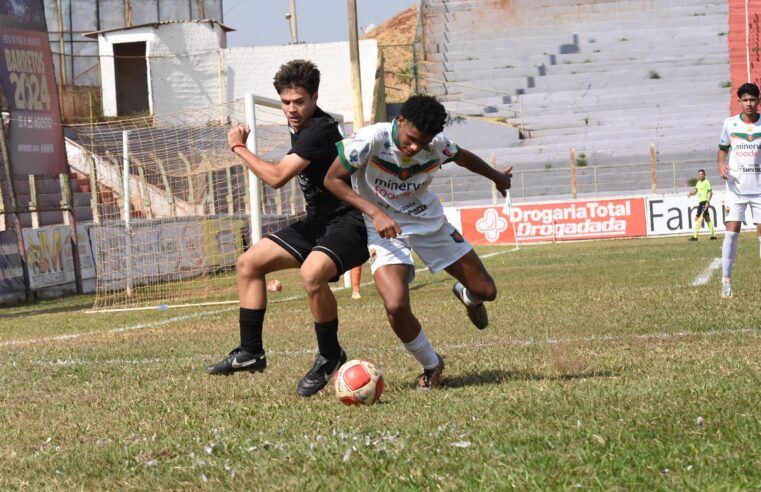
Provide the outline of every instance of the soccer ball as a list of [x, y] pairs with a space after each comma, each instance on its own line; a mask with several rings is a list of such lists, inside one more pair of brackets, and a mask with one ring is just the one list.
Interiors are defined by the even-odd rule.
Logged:
[[381, 372], [375, 365], [368, 361], [355, 359], [347, 362], [340, 367], [334, 379], [335, 393], [339, 400], [346, 405], [367, 405], [375, 403], [380, 397], [383, 390], [384, 384], [383, 376]]

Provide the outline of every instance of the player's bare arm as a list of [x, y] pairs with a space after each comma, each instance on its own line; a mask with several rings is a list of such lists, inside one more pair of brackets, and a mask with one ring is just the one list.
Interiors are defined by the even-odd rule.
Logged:
[[721, 177], [726, 180], [729, 176], [729, 170], [727, 162], [728, 156], [728, 150], [719, 149], [717, 158], [718, 170]]
[[506, 196], [506, 190], [510, 190], [513, 166], [510, 166], [503, 171], [499, 171], [489, 165], [479, 157], [467, 150], [460, 148], [458, 153], [454, 160], [456, 164], [476, 174], [481, 175], [494, 182], [497, 189], [503, 196]]
[[250, 128], [246, 125], [239, 125], [230, 129], [227, 136], [229, 144], [233, 152], [243, 159], [246, 165], [257, 177], [270, 186], [274, 188], [279, 188], [283, 186], [292, 178], [306, 167], [311, 162], [302, 158], [296, 154], [290, 154], [283, 157], [278, 164], [262, 159], [245, 147], [245, 143], [250, 133]]
[[372, 219], [375, 227], [381, 237], [386, 238], [393, 238], [401, 234], [402, 230], [398, 224], [378, 207], [355, 192], [348, 183], [350, 176], [349, 172], [345, 169], [339, 158], [336, 159], [326, 173], [324, 181], [325, 188], [338, 198], [359, 210]]

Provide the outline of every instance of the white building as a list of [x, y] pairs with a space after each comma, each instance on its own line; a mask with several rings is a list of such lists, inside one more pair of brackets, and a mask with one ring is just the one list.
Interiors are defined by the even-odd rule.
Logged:
[[[104, 117], [139, 113], [158, 115], [219, 104], [242, 97], [247, 93], [278, 99], [272, 83], [274, 75], [281, 65], [293, 59], [307, 59], [316, 64], [321, 73], [319, 104], [325, 110], [342, 114], [345, 121], [353, 121], [354, 116], [349, 48], [348, 42], [323, 43], [231, 48], [226, 48], [226, 33], [233, 29], [213, 20], [195, 21], [166, 21], [93, 32], [85, 36], [97, 38], [99, 46]], [[363, 113], [368, 121], [373, 118], [373, 102], [379, 72], [379, 51], [375, 40], [361, 40], [359, 46], [362, 75]]]

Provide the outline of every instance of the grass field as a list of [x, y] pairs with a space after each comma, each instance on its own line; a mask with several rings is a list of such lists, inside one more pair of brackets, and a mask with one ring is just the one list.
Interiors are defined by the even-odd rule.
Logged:
[[[93, 298], [77, 297], [0, 310], [0, 489], [88, 489], [383, 490], [571, 490], [732, 490], [761, 488], [761, 335], [760, 250], [754, 234], [742, 234], [736, 266], [734, 299], [720, 300], [720, 269], [706, 285], [691, 285], [720, 253], [721, 241], [690, 243], [680, 238], [537, 245], [510, 252], [503, 248], [478, 249], [501, 290], [497, 301], [489, 305], [491, 324], [483, 333], [469, 325], [463, 307], [452, 297], [450, 277], [420, 272], [412, 288], [413, 305], [435, 347], [447, 359], [446, 386], [436, 392], [418, 393], [413, 390], [419, 368], [392, 334], [373, 286], [364, 286], [362, 300], [352, 301], [347, 290], [338, 291], [342, 341], [350, 357], [370, 358], [383, 369], [387, 387], [380, 404], [360, 408], [342, 406], [328, 390], [308, 400], [295, 396], [295, 384], [312, 362], [314, 342], [310, 316], [303, 298], [269, 304], [264, 332], [270, 366], [264, 374], [210, 377], [202, 369], [237, 345], [237, 305], [109, 314], [84, 314]], [[270, 300], [301, 294], [293, 281]]]

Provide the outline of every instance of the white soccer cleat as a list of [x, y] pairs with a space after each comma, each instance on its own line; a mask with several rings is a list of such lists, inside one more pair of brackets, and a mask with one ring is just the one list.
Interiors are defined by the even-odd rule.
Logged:
[[723, 281], [722, 284], [722, 290], [721, 294], [722, 298], [729, 298], [733, 297], [733, 291], [731, 285], [731, 283], [727, 281]]

